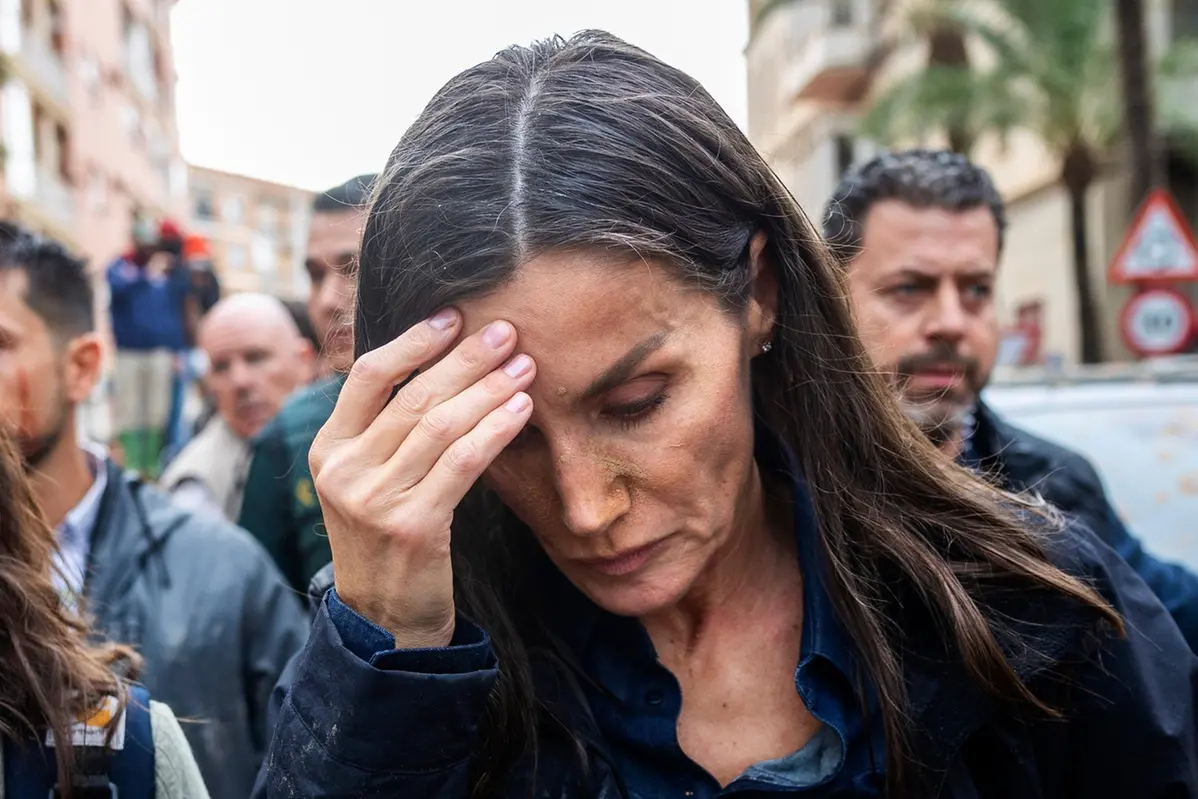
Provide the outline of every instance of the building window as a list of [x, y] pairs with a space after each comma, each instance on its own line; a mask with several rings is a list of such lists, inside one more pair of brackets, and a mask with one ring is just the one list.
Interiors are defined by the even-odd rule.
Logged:
[[158, 84], [156, 70], [156, 56], [149, 29], [143, 22], [135, 17], [125, 7], [124, 12], [124, 43], [126, 67], [131, 83], [146, 98], [156, 102]]
[[236, 195], [230, 195], [223, 199], [221, 207], [221, 216], [224, 222], [231, 224], [238, 225], [242, 224], [244, 215], [244, 204], [241, 197]]
[[257, 213], [257, 227], [263, 234], [273, 239], [276, 237], [278, 230], [278, 210], [274, 203], [270, 201], [264, 200], [259, 203]]
[[273, 239], [263, 235], [256, 235], [253, 242], [252, 253], [254, 266], [257, 272], [268, 275], [278, 272], [278, 253]]
[[93, 104], [98, 104], [101, 98], [101, 73], [97, 59], [89, 54], [80, 57], [78, 64], [78, 70], [81, 81]]
[[834, 140], [835, 152], [835, 161], [837, 180], [855, 163], [855, 141], [852, 136], [844, 135], [837, 135]]
[[177, 154], [172, 157], [170, 168], [169, 192], [172, 199], [180, 199], [186, 197], [188, 193], [188, 171], [186, 163]]
[[65, 55], [65, 37], [63, 15], [59, 3], [54, 0], [50, 0], [48, 4], [48, 13], [50, 25], [50, 41], [52, 48], [60, 57]]
[[5, 156], [3, 160], [5, 184], [9, 193], [21, 198], [26, 198], [32, 195], [36, 187], [37, 154], [35, 110], [28, 91], [20, 80], [13, 79], [6, 82], [0, 90], [3, 100], [3, 141]]
[[88, 180], [87, 195], [87, 201], [90, 208], [95, 211], [105, 211], [108, 204], [108, 179], [98, 168], [94, 168], [90, 173]]
[[140, 145], [142, 141], [143, 128], [140, 110], [132, 102], [124, 101], [120, 111], [122, 125], [128, 138], [133, 144]]
[[215, 201], [212, 193], [209, 189], [198, 188], [193, 191], [193, 215], [197, 220], [206, 221], [212, 221], [216, 219]]
[[856, 0], [830, 0], [831, 4], [831, 24], [835, 27], [849, 27], [853, 25], [853, 21], [854, 13], [853, 4]]
[[55, 124], [55, 140], [57, 167], [60, 177], [68, 184], [72, 183], [72, 179], [70, 171], [70, 153], [69, 136], [65, 127], [61, 124]]
[[247, 248], [242, 244], [229, 244], [226, 248], [225, 253], [226, 269], [231, 272], [245, 272], [248, 262], [248, 255]]

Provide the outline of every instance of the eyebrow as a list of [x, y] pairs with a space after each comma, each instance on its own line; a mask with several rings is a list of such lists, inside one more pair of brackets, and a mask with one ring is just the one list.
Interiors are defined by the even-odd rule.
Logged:
[[611, 366], [585, 390], [582, 396], [583, 401], [596, 398], [627, 381], [638, 366], [648, 357], [664, 345], [669, 336], [669, 331], [661, 331], [638, 344]]
[[[896, 270], [888, 276], [888, 279], [900, 279], [937, 280], [941, 279], [942, 275], [921, 269], [917, 267], [907, 266]], [[961, 272], [952, 276], [957, 279], [967, 279], [990, 278], [996, 277], [995, 272], [979, 266], [965, 269]]]

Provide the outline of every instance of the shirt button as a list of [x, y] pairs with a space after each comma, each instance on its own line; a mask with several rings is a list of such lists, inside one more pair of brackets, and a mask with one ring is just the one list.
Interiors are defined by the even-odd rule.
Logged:
[[654, 689], [647, 692], [645, 696], [645, 700], [648, 705], [656, 707], [661, 705], [664, 699], [662, 691]]

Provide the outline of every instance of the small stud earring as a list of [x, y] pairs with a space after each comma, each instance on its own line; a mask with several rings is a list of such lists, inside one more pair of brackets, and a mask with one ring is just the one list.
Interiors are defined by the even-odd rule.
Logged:
[[761, 351], [763, 354], [768, 353], [772, 350], [772, 341], [765, 341], [761, 346]]

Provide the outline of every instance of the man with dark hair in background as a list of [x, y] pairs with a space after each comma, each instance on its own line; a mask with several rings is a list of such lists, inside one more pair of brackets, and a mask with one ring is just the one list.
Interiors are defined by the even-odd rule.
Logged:
[[308, 341], [317, 357], [319, 358], [323, 348], [323, 344], [312, 323], [307, 303], [300, 300], [285, 300], [284, 304], [304, 339]]
[[964, 156], [947, 151], [919, 149], [882, 154], [846, 174], [825, 210], [822, 232], [848, 270], [848, 283], [861, 338], [873, 362], [891, 377], [905, 413], [949, 456], [1000, 478], [1009, 491], [1036, 491], [1052, 504], [1087, 524], [1140, 574], [1172, 614], [1192, 647], [1198, 651], [1198, 575], [1178, 565], [1161, 562], [1145, 551], [1117, 515], [1094, 468], [1082, 455], [1038, 438], [1005, 422], [979, 399], [996, 360], [1000, 337], [993, 295], [1006, 225], [1004, 204], [989, 175]]
[[315, 197], [307, 249], [306, 266], [312, 283], [307, 312], [320, 344], [320, 358], [326, 379], [294, 395], [255, 441], [239, 523], [258, 538], [275, 559], [292, 586], [302, 593], [313, 575], [331, 560], [331, 547], [320, 529], [322, 518], [308, 463], [308, 453], [315, 436], [331, 414], [352, 356], [351, 312], [353, 300], [352, 266], [357, 255], [364, 212], [375, 175], [361, 175]]
[[179, 717], [197, 721], [183, 726], [213, 797], [247, 797], [269, 741], [267, 698], [289, 659], [303, 643], [308, 626], [284, 580], [263, 549], [246, 532], [214, 516], [191, 514], [173, 505], [166, 496], [114, 464], [101, 449], [80, 441], [75, 411], [93, 390], [101, 370], [102, 346], [94, 330], [93, 289], [85, 265], [54, 242], [8, 227], [0, 238], [0, 419], [19, 443], [40, 508], [58, 534], [57, 570], [62, 601], [75, 608], [82, 597], [97, 629], [112, 640], [133, 645], [146, 661], [142, 680], [157, 699], [169, 705]]

